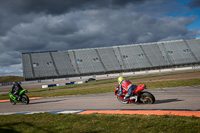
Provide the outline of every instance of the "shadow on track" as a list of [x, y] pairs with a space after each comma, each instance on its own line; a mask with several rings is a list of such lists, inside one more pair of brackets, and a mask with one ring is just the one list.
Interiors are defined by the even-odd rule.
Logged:
[[177, 99], [168, 99], [160, 100], [156, 100], [154, 104], [158, 104], [167, 103], [173, 102], [184, 101], [179, 99], [175, 98]]
[[31, 104], [35, 104], [48, 103], [59, 102], [64, 100], [55, 100], [53, 101], [48, 101], [38, 102], [28, 103]]

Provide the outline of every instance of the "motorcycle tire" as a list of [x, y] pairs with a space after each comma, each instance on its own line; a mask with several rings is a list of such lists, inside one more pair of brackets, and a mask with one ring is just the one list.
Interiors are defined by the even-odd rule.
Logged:
[[155, 101], [155, 97], [149, 92], [143, 92], [140, 96], [139, 100], [143, 103], [146, 104], [153, 104]]
[[15, 101], [10, 98], [10, 103], [13, 105], [17, 104], [14, 102]]
[[28, 96], [24, 94], [23, 96], [22, 94], [22, 97], [21, 102], [24, 104], [29, 104], [29, 100]]

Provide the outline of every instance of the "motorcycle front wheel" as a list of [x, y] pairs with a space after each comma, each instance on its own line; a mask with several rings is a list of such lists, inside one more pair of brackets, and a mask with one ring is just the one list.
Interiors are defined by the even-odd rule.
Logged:
[[149, 92], [143, 92], [140, 97], [140, 101], [143, 103], [148, 104], [153, 104], [155, 101], [155, 97]]
[[22, 99], [21, 100], [23, 104], [29, 104], [29, 100], [28, 96], [24, 94], [23, 96], [22, 94]]

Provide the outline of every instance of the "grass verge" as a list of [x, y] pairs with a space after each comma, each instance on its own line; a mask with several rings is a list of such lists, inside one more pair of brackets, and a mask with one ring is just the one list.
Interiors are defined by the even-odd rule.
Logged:
[[113, 133], [119, 132], [139, 133], [137, 132], [144, 133], [149, 132], [153, 133], [164, 132], [193, 132], [195, 133], [200, 132], [200, 118], [192, 116], [193, 117], [173, 116], [167, 115], [162, 116], [144, 115], [124, 115], [102, 114], [91, 114], [87, 115], [69, 114], [58, 114], [42, 113], [44, 114], [20, 115], [14, 115], [0, 116], [0, 132], [3, 133], [11, 132], [16, 133], [20, 132], [33, 133], [37, 132], [40, 133], [60, 133], [73, 132], [78, 133], [82, 132], [86, 133]]
[[19, 82], [24, 81], [24, 78], [20, 76], [1, 76], [0, 79], [0, 83], [4, 83], [15, 82], [13, 81]]

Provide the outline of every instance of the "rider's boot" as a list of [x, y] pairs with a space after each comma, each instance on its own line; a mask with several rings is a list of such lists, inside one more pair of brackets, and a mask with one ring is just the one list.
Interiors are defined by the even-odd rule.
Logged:
[[20, 101], [21, 101], [21, 96], [17, 96], [17, 100]]
[[138, 98], [138, 97], [139, 96], [135, 95], [131, 97], [133, 101], [134, 98], [135, 102], [137, 102]]
[[127, 100], [127, 98], [125, 96], [123, 102], [126, 102]]
[[137, 94], [135, 97], [135, 102], [137, 102], [138, 98]]

